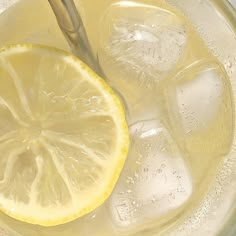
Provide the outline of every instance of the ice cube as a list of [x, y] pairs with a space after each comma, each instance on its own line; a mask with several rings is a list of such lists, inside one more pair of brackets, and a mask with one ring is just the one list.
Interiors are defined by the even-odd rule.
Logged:
[[[161, 72], [170, 70], [178, 61], [186, 45], [187, 39], [187, 35], [184, 23], [177, 15], [165, 9], [150, 5], [127, 3], [125, 5], [121, 2], [113, 5], [110, 7], [101, 24], [100, 45], [101, 43], [103, 54], [101, 51], [100, 59], [106, 56], [117, 65], [112, 65], [118, 68], [120, 64], [129, 71], [132, 71], [132, 68], [141, 71], [145, 70], [145, 74], [155, 76]], [[104, 70], [109, 69], [102, 64]]]
[[127, 162], [117, 185], [110, 199], [110, 211], [114, 224], [120, 229], [125, 229], [138, 230], [146, 224], [151, 223], [163, 217], [167, 214], [176, 213], [190, 197], [192, 193], [192, 182], [188, 167], [185, 158], [179, 149], [168, 130], [160, 123], [156, 119], [151, 121], [139, 122], [133, 125], [130, 129], [132, 138], [132, 142]]
[[176, 136], [183, 148], [185, 148], [192, 156], [191, 165], [203, 169], [204, 165], [208, 165], [210, 160], [213, 160], [217, 157], [226, 155], [230, 148], [233, 135], [233, 116], [230, 83], [224, 71], [217, 63], [207, 62], [205, 61], [196, 63], [188, 67], [177, 75], [172, 81], [166, 89], [166, 97], [168, 106], [170, 122]]
[[155, 6], [122, 1], [113, 5], [109, 8], [100, 25], [100, 49], [98, 53], [100, 64], [110, 84], [120, 92], [127, 104], [131, 115], [139, 112], [139, 106], [143, 107], [142, 113], [146, 115], [141, 119], [150, 119], [154, 117], [147, 111], [153, 110], [151, 114], [158, 113], [157, 102], [159, 99], [158, 95], [161, 93], [159, 87], [159, 82], [165, 78], [166, 74], [175, 67], [184, 51], [187, 40], [187, 35], [184, 23], [180, 17], [169, 11]]

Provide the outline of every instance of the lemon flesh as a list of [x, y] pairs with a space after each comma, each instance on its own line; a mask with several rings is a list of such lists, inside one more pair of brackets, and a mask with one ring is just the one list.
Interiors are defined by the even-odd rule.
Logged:
[[56, 49], [38, 45], [24, 44], [5, 47], [0, 52], [0, 151], [1, 155], [0, 162], [0, 209], [8, 215], [16, 219], [30, 223], [46, 226], [52, 226], [68, 222], [90, 212], [103, 203], [112, 191], [122, 169], [127, 155], [129, 143], [129, 136], [123, 108], [120, 101], [109, 86], [78, 59], [69, 53]]

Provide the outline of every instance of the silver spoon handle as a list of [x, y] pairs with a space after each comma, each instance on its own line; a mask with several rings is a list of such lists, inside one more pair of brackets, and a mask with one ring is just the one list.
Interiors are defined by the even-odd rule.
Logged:
[[73, 0], [48, 0], [55, 15], [59, 26], [71, 48], [74, 53], [83, 61], [96, 71], [97, 71], [96, 62], [92, 53], [91, 48], [89, 43], [84, 25], [80, 16], [77, 10]]

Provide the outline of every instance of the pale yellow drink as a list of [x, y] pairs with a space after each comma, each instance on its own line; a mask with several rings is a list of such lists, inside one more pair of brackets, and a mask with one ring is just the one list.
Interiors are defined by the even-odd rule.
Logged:
[[[99, 61], [108, 81], [124, 98], [127, 108], [127, 114], [132, 141], [127, 163], [114, 191], [109, 200], [97, 210], [86, 216], [61, 226], [47, 228], [18, 222], [0, 213], [0, 221], [7, 232], [16, 232], [11, 235], [21, 235], [28, 236], [37, 235], [80, 236], [137, 235], [164, 235], [176, 235], [175, 230], [187, 219], [191, 217], [207, 195], [211, 185], [213, 186], [220, 167], [226, 156], [230, 153], [234, 135], [234, 102], [232, 96], [232, 85], [224, 66], [205, 44], [193, 26], [181, 12], [162, 1], [145, 1], [133, 4], [127, 2], [110, 6], [115, 1], [107, 0], [100, 0], [96, 2], [92, 0], [77, 0], [76, 5], [81, 7], [81, 12], [94, 53], [98, 55]], [[22, 42], [31, 42], [49, 45], [68, 50], [68, 46], [56, 23], [54, 16], [47, 1], [41, 0], [22, 0], [0, 17], [0, 31], [3, 32], [0, 39], [0, 45]], [[169, 224], [171, 232], [160, 232]]]

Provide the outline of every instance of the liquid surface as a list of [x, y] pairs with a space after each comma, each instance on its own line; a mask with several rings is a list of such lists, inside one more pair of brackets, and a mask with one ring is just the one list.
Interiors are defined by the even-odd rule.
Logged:
[[[94, 1], [80, 1], [75, 2], [83, 7], [81, 13], [84, 18], [90, 40], [94, 51], [98, 56], [100, 64], [108, 81], [119, 93], [124, 100], [127, 108], [127, 114], [132, 142], [127, 162], [115, 190], [108, 201], [100, 208], [91, 214], [75, 221], [58, 227], [47, 228], [30, 225], [15, 221], [0, 213], [0, 217], [7, 228], [11, 228], [21, 235], [27, 236], [38, 235], [42, 236], [51, 235], [65, 236], [77, 234], [83, 236], [92, 235], [97, 236], [120, 235], [144, 235], [144, 231], [148, 235], [163, 235], [162, 230], [172, 225], [177, 226], [199, 203], [216, 176], [220, 164], [229, 152], [232, 144], [234, 123], [232, 92], [230, 81], [224, 68], [203, 42], [200, 36], [182, 13], [163, 1], [152, 3], [148, 1], [123, 2], [104, 0], [94, 5]], [[43, 1], [35, 1], [34, 9], [41, 9], [38, 13], [34, 10], [30, 14], [26, 11], [33, 4], [28, 0], [21, 0], [14, 9], [0, 19], [1, 23], [20, 13], [23, 20], [21, 27], [27, 30], [20, 31], [13, 20], [7, 26], [12, 28], [12, 34], [6, 35], [1, 39], [1, 44], [11, 41], [38, 42], [53, 45], [55, 41], [57, 47], [69, 49], [57, 27], [49, 6]], [[24, 14], [33, 15], [34, 26], [29, 22]], [[42, 20], [41, 14], [46, 15]]]

